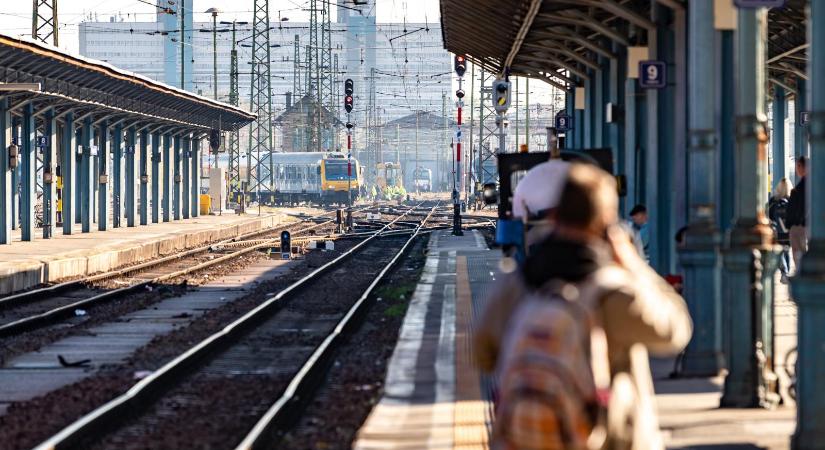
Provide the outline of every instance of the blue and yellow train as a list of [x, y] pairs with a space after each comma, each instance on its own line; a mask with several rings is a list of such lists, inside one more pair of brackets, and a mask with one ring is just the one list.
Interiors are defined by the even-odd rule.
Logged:
[[[351, 196], [353, 201], [357, 200], [363, 184], [362, 169], [358, 161], [353, 158], [348, 161], [345, 154], [338, 152], [328, 153], [306, 152], [272, 153], [274, 190], [274, 203], [279, 204], [313, 203], [322, 205], [331, 204], [346, 204]], [[352, 167], [347, 167], [350, 162]]]

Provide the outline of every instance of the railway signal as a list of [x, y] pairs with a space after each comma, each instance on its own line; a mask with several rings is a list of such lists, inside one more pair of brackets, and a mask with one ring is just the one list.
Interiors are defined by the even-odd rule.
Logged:
[[344, 101], [344, 107], [347, 113], [348, 113], [352, 112], [353, 106], [353, 96], [351, 95], [346, 95]]
[[466, 71], [466, 60], [465, 56], [461, 55], [456, 55], [454, 61], [454, 69], [458, 77], [463, 77]]
[[495, 110], [499, 113], [505, 113], [510, 106], [510, 82], [505, 80], [496, 80], [493, 84], [493, 90]]
[[354, 92], [354, 83], [352, 79], [349, 79], [345, 80], [345, 95], [350, 96], [352, 96]]

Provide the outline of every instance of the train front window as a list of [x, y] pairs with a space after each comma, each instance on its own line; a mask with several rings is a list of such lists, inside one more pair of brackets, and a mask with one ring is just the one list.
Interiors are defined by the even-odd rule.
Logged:
[[[334, 181], [339, 180], [346, 180], [348, 171], [347, 162], [342, 163], [338, 162], [334, 163], [326, 162], [325, 167], [325, 173], [326, 179]], [[350, 177], [353, 181], [356, 178], [354, 169]]]

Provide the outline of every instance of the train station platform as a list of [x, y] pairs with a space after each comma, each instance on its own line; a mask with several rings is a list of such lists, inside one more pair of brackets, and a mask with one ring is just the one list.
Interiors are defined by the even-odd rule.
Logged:
[[107, 231], [94, 231], [69, 235], [58, 234], [49, 240], [39, 238], [29, 242], [15, 241], [9, 245], [0, 245], [0, 295], [18, 291], [58, 280], [104, 272], [209, 243], [276, 226], [292, 219], [290, 214], [301, 212], [302, 209], [285, 209], [260, 215], [242, 215], [226, 214], [219, 216], [200, 216], [195, 218], [143, 226], [114, 228]]
[[[488, 250], [481, 234], [473, 230], [462, 237], [455, 237], [444, 231], [432, 235], [424, 271], [411, 301], [386, 376], [384, 394], [360, 429], [352, 448], [360, 450], [385, 449], [488, 449], [493, 420], [493, 404], [491, 400], [491, 380], [473, 367], [471, 359], [471, 338], [475, 322], [484, 309], [488, 289], [498, 275], [499, 250]], [[652, 359], [651, 364], [662, 436], [668, 448], [745, 448], [788, 449], [795, 424], [796, 407], [787, 394], [787, 379], [782, 368], [777, 369], [782, 382], [785, 403], [775, 410], [719, 408], [724, 378], [669, 378], [675, 363], [667, 359]], [[796, 312], [785, 285], [777, 283], [776, 324], [778, 361], [782, 361], [785, 353], [796, 345]]]

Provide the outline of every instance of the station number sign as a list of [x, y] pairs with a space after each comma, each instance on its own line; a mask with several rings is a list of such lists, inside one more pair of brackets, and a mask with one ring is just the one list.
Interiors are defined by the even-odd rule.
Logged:
[[641, 61], [639, 64], [639, 83], [641, 88], [648, 89], [660, 89], [666, 87], [667, 83], [666, 63], [663, 61]]
[[565, 132], [572, 129], [572, 121], [570, 116], [566, 112], [562, 112], [557, 114], [555, 118], [555, 127], [558, 132]]

